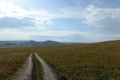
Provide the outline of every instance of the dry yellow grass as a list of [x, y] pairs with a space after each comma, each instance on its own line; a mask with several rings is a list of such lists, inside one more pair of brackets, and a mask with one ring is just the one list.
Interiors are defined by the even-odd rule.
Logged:
[[55, 46], [38, 47], [24, 48], [18, 49], [0, 50], [0, 79], [2, 80], [6, 79], [11, 75], [13, 75], [18, 68], [22, 65], [28, 56], [29, 53], [32, 52], [36, 52], [47, 61], [53, 65], [55, 67], [70, 80], [120, 80], [120, 41], [112, 41], [110, 42], [105, 42], [92, 44], [78, 45], [73, 45]]
[[105, 42], [92, 44], [80, 45], [71, 45], [57, 46], [39, 47], [34, 48], [43, 58], [49, 62], [54, 66], [61, 72], [66, 76], [67, 76], [68, 80], [120, 80], [120, 41], [112, 41], [110, 42]]
[[22, 67], [20, 66], [24, 63], [28, 56], [28, 54], [26, 51], [25, 53], [23, 49], [0, 49], [0, 80], [7, 80], [11, 77], [10, 76], [14, 75], [16, 71], [17, 71], [19, 67]]

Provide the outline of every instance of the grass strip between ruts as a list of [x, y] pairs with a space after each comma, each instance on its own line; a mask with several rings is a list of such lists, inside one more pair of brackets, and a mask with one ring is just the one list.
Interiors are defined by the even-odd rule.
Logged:
[[42, 67], [39, 61], [33, 53], [32, 59], [33, 57], [33, 65], [34, 65], [33, 69], [34, 67], [33, 72], [34, 78], [37, 78], [34, 80], [43, 80], [43, 76]]

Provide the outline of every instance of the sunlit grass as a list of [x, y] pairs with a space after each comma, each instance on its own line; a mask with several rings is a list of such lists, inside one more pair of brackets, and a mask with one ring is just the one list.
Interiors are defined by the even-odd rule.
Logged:
[[112, 42], [106, 42], [93, 44], [81, 45], [72, 45], [60, 46], [56, 46], [42, 47], [36, 48], [36, 50], [42, 57], [53, 65], [61, 72], [66, 76], [67, 76], [69, 80], [120, 80], [120, 46], [120, 41], [114, 41]]
[[11, 78], [11, 75], [12, 77], [19, 68], [20, 68], [27, 58], [28, 57], [28, 53], [21, 50], [24, 50], [22, 49], [18, 50], [20, 49], [0, 49], [0, 80], [7, 80]]
[[15, 73], [18, 69], [25, 61], [27, 58], [29, 53], [33, 52], [37, 52], [40, 56], [50, 63], [55, 67], [64, 75], [69, 79], [67, 80], [120, 80], [120, 41], [110, 41], [112, 42], [107, 42], [91, 44], [79, 45], [72, 45], [54, 46], [35, 47], [16, 49], [9, 49], [5, 50], [1, 49], [0, 52], [0, 79], [3, 80], [8, 79], [10, 76], [15, 74]]

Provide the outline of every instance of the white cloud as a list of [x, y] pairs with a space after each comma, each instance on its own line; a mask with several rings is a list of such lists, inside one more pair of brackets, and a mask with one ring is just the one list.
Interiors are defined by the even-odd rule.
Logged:
[[28, 36], [29, 33], [27, 32], [23, 32], [17, 29], [0, 29], [0, 40], [29, 40], [30, 38], [29, 34]]
[[54, 13], [51, 14], [52, 17], [57, 19], [60, 18], [81, 18], [82, 13], [83, 15], [83, 11], [84, 10], [80, 9], [80, 6], [70, 6], [68, 7], [67, 7], [60, 9]]
[[84, 11], [85, 14], [81, 17], [85, 20], [83, 21], [90, 26], [98, 28], [109, 29], [120, 29], [120, 8], [98, 8], [93, 5], [91, 5], [87, 7], [85, 13]]
[[81, 36], [85, 35], [84, 36], [90, 33], [83, 32], [69, 31], [46, 31], [42, 30], [44, 31], [38, 31], [40, 30], [36, 31], [38, 30], [33, 31], [29, 30], [25, 29], [27, 30], [21, 29], [22, 30], [18, 29], [15, 29], [8, 28], [4, 29], [0, 29], [0, 40], [26, 40], [35, 39], [32, 37], [36, 36], [40, 36], [38, 37], [42, 36], [57, 37], [60, 39], [61, 38], [62, 39], [64, 39], [60, 37], [64, 37], [65, 39], [63, 40], [67, 39], [68, 36], [71, 36], [68, 38], [70, 38], [74, 37], [70, 35], [73, 35], [78, 34], [79, 35], [83, 35]]
[[7, 3], [2, 1], [0, 1], [0, 18], [7, 17], [15, 17], [20, 18], [26, 16], [26, 11], [23, 9], [19, 7], [18, 7], [11, 3]]
[[51, 40], [49, 39], [53, 40], [70, 42], [92, 42], [110, 40], [115, 40], [120, 39], [120, 34], [109, 35], [97, 34], [91, 32], [87, 32], [73, 31], [32, 31], [32, 33], [29, 29], [28, 31], [26, 30], [14, 29], [9, 28], [5, 29], [0, 29], [0, 40], [32, 40], [30, 39], [39, 40]]
[[[34, 27], [38, 28], [42, 28], [43, 26], [41, 25], [45, 24], [50, 25], [52, 24], [51, 18], [52, 20], [52, 18], [48, 12], [43, 10], [27, 9], [29, 10], [25, 9], [21, 8], [22, 7], [17, 6], [12, 3], [8, 3], [3, 1], [0, 1], [0, 17], [1, 19], [6, 17], [11, 18], [11, 22], [12, 20], [12, 18], [16, 18], [20, 20], [25, 19], [23, 18], [27, 18], [31, 19], [29, 21], [35, 22], [34, 23], [32, 23], [36, 25]], [[10, 26], [11, 28], [13, 27], [11, 26]], [[18, 25], [21, 26], [23, 25]], [[28, 27], [30, 26], [25, 26]]]
[[9, 3], [2, 1], [0, 1], [0, 18], [7, 17], [14, 17], [19, 19], [23, 18], [27, 18], [26, 17], [30, 19], [34, 22], [35, 26], [33, 26], [39, 29], [42, 28], [44, 24], [49, 25], [50, 25], [54, 24], [53, 19], [64, 18], [77, 18], [84, 19], [84, 23], [88, 24], [90, 26], [98, 28], [109, 29], [120, 29], [120, 8], [100, 8], [96, 7], [93, 5], [88, 6], [88, 7], [84, 9], [86, 10], [82, 10], [78, 8], [81, 6], [66, 7], [68, 8], [61, 9], [57, 11], [55, 12], [57, 13], [51, 12], [50, 12], [42, 10], [36, 10], [32, 8], [32, 9], [27, 10], [13, 4], [14, 3]]
[[[79, 10], [79, 7], [71, 7], [59, 10], [55, 14], [54, 12], [50, 12], [42, 10], [36, 10], [32, 8], [28, 10], [15, 5], [13, 3], [9, 3], [1, 1], [0, 2], [0, 19], [7, 17], [8, 18], [12, 20], [12, 18], [16, 18], [20, 22], [19, 20], [22, 20], [26, 18], [29, 19], [25, 24], [30, 21], [31, 21], [36, 25], [32, 26], [28, 26], [23, 29], [15, 29], [15, 25], [13, 29], [12, 26], [4, 28], [1, 28], [0, 31], [0, 40], [28, 40], [33, 39], [33, 36], [50, 36], [57, 37], [59, 40], [64, 38], [64, 40], [69, 41], [73, 40], [76, 41], [80, 41], [80, 42], [85, 40], [88, 41], [100, 41], [105, 40], [120, 39], [120, 35], [104, 35], [92, 33], [87, 32], [73, 31], [46, 31], [44, 25], [44, 24], [49, 25], [50, 25], [54, 24], [53, 19], [66, 18], [75, 18], [84, 19], [84, 22], [90, 26], [98, 28], [111, 29], [120, 29], [120, 8], [115, 8], [117, 9], [111, 8], [98, 8], [92, 5], [87, 7], [85, 10]], [[19, 23], [19, 27], [24, 25], [20, 25]], [[10, 23], [6, 24], [9, 25], [9, 24]]]
[[56, 14], [52, 14], [56, 17], [54, 18], [78, 18], [82, 20], [84, 21], [82, 22], [88, 25], [88, 26], [97, 28], [106, 30], [110, 29], [108, 30], [115, 30], [120, 29], [120, 8], [102, 8], [96, 7], [93, 5], [89, 5], [89, 6], [83, 9], [80, 8], [80, 6], [75, 6], [69, 7], [62, 9], [60, 9], [60, 12]]

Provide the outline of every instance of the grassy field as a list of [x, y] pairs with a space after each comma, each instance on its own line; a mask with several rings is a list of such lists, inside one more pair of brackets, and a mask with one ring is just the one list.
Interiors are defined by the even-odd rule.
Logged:
[[110, 42], [105, 42], [92, 44], [78, 45], [73, 45], [55, 46], [41, 47], [31, 48], [35, 51], [38, 52], [40, 56], [41, 56], [50, 63], [54, 66], [63, 74], [69, 79], [67, 80], [120, 80], [120, 41], [112, 41]]
[[[69, 79], [67, 80], [120, 80], [120, 41], [112, 41], [110, 42], [106, 42], [90, 44], [78, 45], [79, 44], [72, 45], [54, 46], [35, 47], [28, 48], [10, 49], [0, 49], [0, 80], [6, 80], [11, 76], [15, 74], [15, 73], [22, 64], [24, 63], [28, 56], [30, 52], [36, 52], [43, 58], [50, 63], [55, 67], [64, 75]], [[38, 64], [38, 62], [34, 56], [35, 63]], [[37, 67], [38, 71], [42, 71], [38, 68], [40, 65], [35, 66]], [[44, 75], [40, 73], [42, 72], [38, 73], [37, 77], [40, 75]]]
[[20, 66], [21, 68], [21, 66], [25, 61], [27, 59], [29, 52], [28, 54], [27, 49], [0, 49], [0, 80], [9, 80], [10, 77], [15, 74], [15, 73], [18, 69]]

